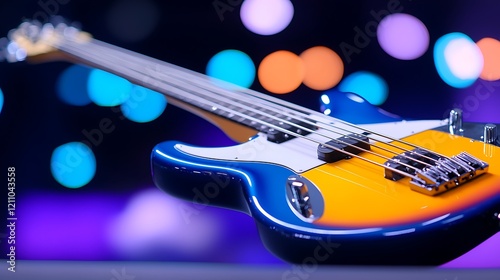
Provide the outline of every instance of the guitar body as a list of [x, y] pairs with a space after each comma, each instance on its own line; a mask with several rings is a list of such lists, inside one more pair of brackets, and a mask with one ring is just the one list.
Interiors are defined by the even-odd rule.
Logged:
[[[449, 156], [466, 151], [491, 165], [488, 173], [438, 196], [429, 196], [411, 190], [407, 178], [395, 181], [384, 178], [384, 170], [357, 158], [344, 159], [333, 163], [317, 162], [315, 151], [299, 139], [280, 144], [270, 143], [263, 134], [239, 146], [220, 148], [196, 148], [173, 142], [163, 142], [156, 146], [152, 153], [152, 170], [155, 183], [167, 193], [193, 202], [229, 208], [245, 212], [255, 218], [264, 245], [277, 256], [287, 261], [311, 265], [320, 263], [335, 264], [436, 265], [453, 259], [473, 248], [499, 230], [500, 196], [500, 149], [496, 146], [433, 130], [426, 130], [404, 138], [408, 142], [423, 146]], [[317, 213], [315, 220], [302, 217], [291, 204], [289, 186], [290, 179], [307, 184], [313, 209]]]

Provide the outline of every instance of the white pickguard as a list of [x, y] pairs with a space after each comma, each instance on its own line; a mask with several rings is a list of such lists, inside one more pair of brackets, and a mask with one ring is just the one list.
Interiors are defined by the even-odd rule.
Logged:
[[[295, 138], [280, 144], [267, 141], [265, 133], [259, 133], [258, 136], [247, 142], [235, 146], [214, 148], [209, 148], [193, 147], [179, 144], [175, 147], [183, 152], [205, 158], [218, 159], [230, 161], [263, 162], [272, 163], [286, 166], [298, 173], [300, 173], [325, 163], [317, 158], [317, 147], [319, 143], [324, 143], [332, 139], [339, 138], [347, 133], [340, 129], [346, 129], [353, 133], [361, 133], [362, 131], [336, 122], [334, 126], [339, 128], [338, 133], [320, 129], [306, 137], [316, 141], [312, 141], [304, 138]], [[382, 134], [393, 138], [398, 139], [420, 132], [441, 126], [446, 124], [447, 120], [426, 120], [422, 121], [405, 121], [363, 125], [359, 125], [364, 129]], [[387, 140], [371, 133], [370, 138], [380, 141], [385, 141]]]

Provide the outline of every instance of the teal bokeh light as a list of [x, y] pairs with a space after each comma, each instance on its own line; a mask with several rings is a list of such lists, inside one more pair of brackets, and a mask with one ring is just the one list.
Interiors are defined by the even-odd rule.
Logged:
[[92, 101], [89, 97], [87, 89], [87, 85], [89, 78], [92, 69], [85, 66], [79, 65], [72, 65], [65, 70], [60, 76], [58, 80], [57, 87], [57, 93], [60, 99], [64, 102], [71, 105], [78, 106], [84, 106], [91, 103]]
[[207, 65], [206, 73], [210, 76], [222, 80], [247, 88], [251, 86], [255, 79], [256, 69], [252, 59], [246, 54], [238, 50], [228, 49], [230, 50], [225, 50], [218, 53], [211, 58]]
[[164, 111], [167, 105], [167, 101], [165, 97], [161, 94], [157, 92], [141, 86], [134, 85], [131, 90], [130, 97], [121, 105], [121, 109], [125, 117], [135, 122], [142, 123], [148, 122], [152, 121], [160, 116]]
[[0, 88], [0, 114], [2, 111], [4, 100], [4, 98], [2, 90]]
[[95, 69], [90, 72], [87, 86], [90, 99], [96, 104], [100, 106], [104, 106], [108, 107], [120, 105], [128, 99], [130, 95], [132, 84], [124, 78], [120, 77], [108, 72], [99, 69]]
[[[482, 69], [482, 61], [482, 57], [474, 59], [474, 47], [477, 47], [472, 39], [463, 33], [455, 32], [444, 35], [436, 41], [434, 48], [434, 61], [437, 72], [444, 82], [453, 87], [458, 88], [464, 88], [473, 84], [479, 76]], [[460, 46], [453, 52], [450, 52], [450, 45], [454, 43]], [[469, 71], [474, 67], [480, 67], [477, 72], [477, 76]], [[459, 48], [462, 51], [458, 52]], [[479, 62], [480, 66], [477, 65]], [[478, 48], [476, 49], [480, 52]]]
[[51, 172], [56, 181], [62, 185], [69, 188], [79, 188], [90, 182], [94, 176], [96, 171], [96, 159], [91, 149], [86, 145], [80, 142], [69, 142], [58, 147], [53, 151], [51, 159]]
[[375, 105], [379, 105], [383, 104], [386, 100], [388, 96], [388, 86], [384, 79], [378, 75], [367, 71], [360, 71], [351, 74], [342, 80], [339, 86], [339, 90], [342, 92], [351, 92], [357, 94], [367, 100], [370, 104]]

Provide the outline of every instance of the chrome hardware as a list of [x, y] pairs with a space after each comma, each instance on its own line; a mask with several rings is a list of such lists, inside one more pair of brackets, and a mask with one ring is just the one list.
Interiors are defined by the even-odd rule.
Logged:
[[[465, 152], [459, 154], [451, 157], [445, 157], [438, 155], [426, 150], [417, 148], [394, 157], [386, 162], [385, 165], [392, 168], [385, 168], [385, 178], [396, 181], [404, 178], [403, 172], [412, 175], [410, 182], [410, 188], [415, 191], [432, 196], [442, 193], [461, 185], [472, 179], [477, 177], [487, 172], [489, 167], [488, 163], [482, 161]], [[394, 169], [402, 172], [401, 174], [393, 170]]]
[[433, 166], [425, 168], [421, 171], [416, 172], [416, 179], [414, 178], [410, 181], [412, 190], [425, 194], [433, 196], [445, 192], [481, 175], [487, 172], [489, 165], [465, 152], [463, 152], [458, 155], [450, 158], [440, 158]]
[[288, 203], [295, 215], [304, 221], [311, 222], [322, 216], [324, 211], [324, 199], [319, 189], [311, 182], [307, 179], [299, 175], [293, 175], [288, 178], [286, 186], [286, 192]]
[[497, 128], [495, 124], [486, 124], [484, 127], [483, 139], [484, 143], [488, 143], [488, 144], [496, 142], [497, 138]]
[[454, 108], [456, 109], [451, 110], [449, 117], [449, 132], [452, 134], [460, 134], [463, 130], [463, 113], [461, 109], [460, 109]]

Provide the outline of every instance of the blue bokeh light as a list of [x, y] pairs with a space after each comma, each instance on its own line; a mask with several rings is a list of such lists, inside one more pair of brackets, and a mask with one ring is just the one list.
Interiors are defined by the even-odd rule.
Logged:
[[453, 87], [460, 88], [464, 88], [473, 84], [479, 76], [483, 67], [483, 58], [480, 49], [470, 37], [462, 33], [454, 32], [445, 35], [438, 39], [434, 47], [434, 58], [435, 66], [439, 75], [445, 83]]
[[356, 94], [362, 97], [367, 100], [370, 104], [375, 105], [379, 105], [383, 104], [386, 100], [388, 96], [388, 86], [384, 79], [378, 75], [367, 71], [359, 71], [354, 73], [353, 73], [343, 79], [338, 88], [341, 92], [351, 92]]
[[139, 123], [143, 123], [152, 121], [159, 117], [164, 111], [167, 105], [167, 101], [165, 97], [161, 94], [157, 92], [141, 86], [135, 85], [131, 89], [130, 97], [121, 105], [121, 109], [125, 117], [131, 120]]
[[90, 182], [94, 176], [96, 171], [96, 159], [91, 149], [86, 145], [80, 142], [70, 142], [57, 147], [53, 152], [51, 158], [51, 172], [56, 181], [62, 185], [69, 188], [79, 188]]
[[0, 114], [2, 111], [4, 100], [4, 98], [2, 90], [0, 88]]
[[123, 78], [108, 72], [99, 69], [95, 69], [90, 72], [87, 86], [90, 99], [96, 104], [100, 106], [104, 106], [108, 107], [120, 105], [128, 99], [130, 95], [132, 84], [127, 80]]
[[206, 73], [210, 76], [222, 80], [247, 88], [251, 86], [254, 81], [256, 73], [256, 68], [251, 58], [246, 54], [238, 50], [228, 49], [230, 50], [225, 50], [218, 53], [211, 58], [207, 65]]
[[79, 65], [72, 65], [65, 70], [60, 76], [57, 83], [57, 93], [59, 98], [64, 102], [70, 105], [79, 106], [84, 106], [89, 104], [93, 101], [89, 97], [87, 89], [87, 83], [92, 69], [85, 66]]

